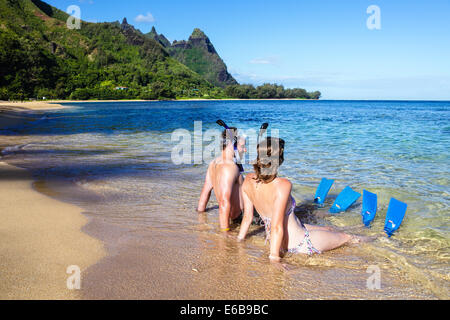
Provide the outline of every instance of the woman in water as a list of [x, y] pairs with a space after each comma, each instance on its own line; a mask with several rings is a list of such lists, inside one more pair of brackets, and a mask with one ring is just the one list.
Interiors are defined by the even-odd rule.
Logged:
[[240, 241], [244, 240], [253, 218], [254, 207], [265, 223], [266, 233], [266, 240], [270, 240], [270, 260], [274, 262], [280, 261], [280, 257], [283, 252], [310, 254], [319, 253], [337, 248], [348, 242], [359, 242], [358, 238], [344, 233], [335, 232], [332, 228], [304, 225], [294, 213], [296, 203], [291, 194], [292, 184], [288, 179], [277, 177], [278, 169], [284, 161], [284, 140], [277, 138], [269, 137], [257, 145], [257, 158], [254, 168], [255, 172], [247, 175], [243, 184], [244, 216], [242, 222], [238, 239]]

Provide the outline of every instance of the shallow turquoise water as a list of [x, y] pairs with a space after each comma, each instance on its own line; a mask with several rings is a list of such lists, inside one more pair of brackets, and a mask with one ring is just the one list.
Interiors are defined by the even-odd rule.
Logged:
[[[193, 133], [195, 121], [202, 121], [203, 133], [210, 129], [219, 129], [215, 122], [219, 118], [243, 130], [256, 129], [264, 122], [270, 122], [270, 129], [278, 129], [280, 137], [286, 141], [285, 161], [280, 173], [293, 181], [295, 196], [300, 204], [311, 204], [316, 187], [323, 176], [336, 181], [324, 208], [318, 209], [315, 213], [325, 213], [338, 193], [348, 185], [360, 193], [363, 188], [378, 194], [378, 213], [371, 229], [363, 229], [361, 221], [361, 199], [345, 213], [318, 219], [318, 223], [353, 229], [358, 233], [368, 235], [381, 235], [389, 199], [394, 197], [409, 204], [404, 222], [393, 238], [379, 240], [372, 254], [389, 255], [392, 262], [400, 264], [414, 274], [413, 278], [435, 293], [439, 297], [449, 297], [450, 223], [450, 102], [370, 101], [187, 101], [173, 102], [76, 103], [73, 108], [51, 112], [34, 125], [0, 132], [4, 135], [24, 136], [24, 143], [20, 146], [5, 149], [3, 155], [6, 159], [33, 170], [36, 176], [53, 184], [70, 183], [73, 188], [61, 196], [73, 201], [86, 203], [92, 214], [106, 216], [112, 221], [123, 224], [140, 224], [168, 230], [189, 227], [197, 222], [192, 213], [197, 201], [207, 164], [193, 164], [175, 165], [171, 160], [171, 152], [176, 143], [171, 141], [172, 132], [177, 129], [186, 129]], [[251, 170], [251, 165], [245, 164], [246, 171]]]

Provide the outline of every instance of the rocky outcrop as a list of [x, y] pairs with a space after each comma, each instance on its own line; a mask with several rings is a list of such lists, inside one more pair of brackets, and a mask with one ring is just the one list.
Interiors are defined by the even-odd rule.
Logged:
[[213, 45], [210, 40], [200, 29], [196, 28], [193, 32], [191, 36], [189, 38], [188, 42], [192, 47], [196, 47], [201, 48], [207, 51], [208, 53], [218, 55]]
[[171, 48], [185, 49], [192, 48], [188, 43], [188, 42], [184, 40], [180, 41], [174, 40], [171, 46]]
[[164, 50], [162, 45], [160, 45], [160, 42], [150, 37], [148, 37], [128, 23], [125, 17], [120, 25], [122, 33], [126, 38], [128, 44], [136, 46], [140, 46], [143, 49], [147, 56], [151, 56], [157, 54], [157, 55], [168, 56], [168, 53]]
[[194, 30], [188, 40], [174, 41], [171, 43], [161, 34], [157, 33], [154, 26], [152, 29], [146, 36], [160, 43], [167, 51], [174, 58], [202, 76], [211, 83], [218, 86], [223, 87], [238, 83], [228, 72], [225, 64], [218, 54], [210, 40], [203, 31], [197, 28]]
[[144, 44], [144, 39], [132, 25], [128, 24], [127, 20], [125, 17], [122, 22], [121, 27], [122, 32], [125, 36], [127, 38], [127, 42], [132, 45], [136, 45], [140, 46]]
[[169, 41], [164, 35], [160, 34], [158, 35], [154, 26], [153, 26], [151, 31], [150, 32], [146, 34], [146, 36], [156, 41], [166, 48], [166, 47], [170, 47], [171, 45]]

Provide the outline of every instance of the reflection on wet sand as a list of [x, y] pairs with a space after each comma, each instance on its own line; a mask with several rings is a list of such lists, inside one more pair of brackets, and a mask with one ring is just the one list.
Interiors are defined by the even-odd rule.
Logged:
[[[266, 252], [253, 248], [245, 243], [236, 241], [236, 235], [227, 236], [223, 234], [206, 232], [198, 232], [196, 236], [200, 244], [201, 252], [200, 258], [198, 264], [199, 277], [195, 278], [194, 285], [196, 287], [205, 288], [202, 298], [209, 299], [286, 299], [286, 282], [289, 276], [284, 272], [279, 270], [268, 262], [266, 258]], [[200, 224], [208, 224], [208, 219], [206, 214], [199, 214], [199, 220]]]

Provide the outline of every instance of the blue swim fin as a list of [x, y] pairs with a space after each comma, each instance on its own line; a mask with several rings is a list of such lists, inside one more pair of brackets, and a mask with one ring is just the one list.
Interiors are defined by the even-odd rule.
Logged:
[[366, 190], [363, 190], [363, 198], [362, 209], [361, 213], [363, 222], [366, 227], [369, 227], [371, 222], [374, 220], [376, 214], [377, 208], [377, 195]]
[[399, 228], [402, 222], [407, 209], [407, 204], [395, 199], [396, 198], [391, 198], [386, 216], [385, 225], [384, 230], [390, 238], [394, 232]]
[[337, 213], [342, 212], [348, 209], [361, 195], [361, 194], [351, 189], [351, 187], [347, 186], [338, 196], [335, 201], [333, 205], [330, 209], [330, 213]]
[[319, 204], [323, 204], [328, 193], [330, 189], [334, 182], [334, 180], [330, 180], [325, 178], [323, 178], [316, 191], [315, 197], [314, 198], [314, 202]]

